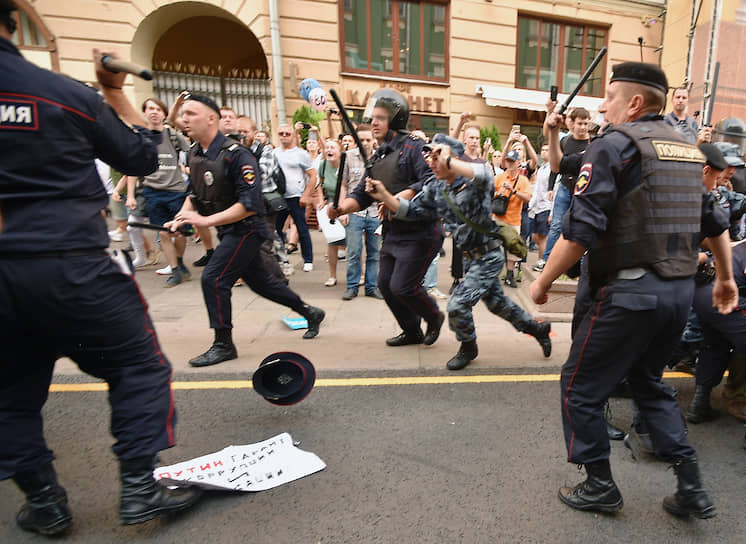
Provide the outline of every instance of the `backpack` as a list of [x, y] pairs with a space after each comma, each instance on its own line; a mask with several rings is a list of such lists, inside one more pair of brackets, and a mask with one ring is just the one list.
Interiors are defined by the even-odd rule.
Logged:
[[[269, 174], [270, 177], [275, 184], [279, 193], [283, 196], [286, 190], [286, 181], [284, 173], [278, 162], [275, 170]], [[258, 165], [266, 144], [261, 143], [257, 146], [256, 151], [251, 151], [255, 158]]]

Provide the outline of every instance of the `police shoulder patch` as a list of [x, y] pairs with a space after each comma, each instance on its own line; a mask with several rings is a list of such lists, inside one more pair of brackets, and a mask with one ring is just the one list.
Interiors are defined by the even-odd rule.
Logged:
[[0, 130], [22, 130], [39, 131], [38, 105], [36, 101], [18, 99], [4, 96], [0, 93]]
[[245, 165], [241, 167], [242, 176], [245, 182], [250, 185], [253, 185], [256, 179], [255, 173], [254, 169], [252, 165]]
[[585, 163], [581, 168], [576, 181], [574, 194], [576, 195], [580, 194], [586, 190], [589, 184], [591, 179], [592, 169], [592, 163]]

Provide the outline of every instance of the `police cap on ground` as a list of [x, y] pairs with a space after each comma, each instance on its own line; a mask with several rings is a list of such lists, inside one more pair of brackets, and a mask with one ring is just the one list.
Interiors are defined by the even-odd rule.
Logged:
[[220, 108], [217, 103], [208, 96], [194, 93], [189, 93], [184, 96], [184, 101], [192, 100], [202, 103], [210, 108], [220, 115]]
[[712, 145], [718, 147], [729, 167], [730, 166], [739, 167], [745, 164], [741, 155], [740, 149], [737, 144], [726, 142], [717, 142]]
[[715, 170], [722, 171], [728, 167], [728, 163], [721, 152], [715, 144], [704, 143], [699, 146], [700, 151], [704, 154], [706, 160], [706, 164]]
[[613, 66], [611, 76], [608, 82], [620, 81], [637, 83], [653, 87], [659, 90], [665, 94], [668, 92], [668, 82], [665, 74], [659, 66], [653, 64], [637, 62], [625, 62]]
[[443, 133], [438, 133], [433, 136], [432, 143], [423, 145], [423, 151], [428, 151], [437, 145], [444, 144], [449, 147], [452, 154], [459, 157], [463, 155], [465, 151], [464, 143]]
[[252, 381], [255, 391], [261, 395], [269, 402], [278, 405], [291, 405], [300, 401], [309, 394], [315, 382], [315, 370], [313, 365], [308, 359], [301, 355], [293, 352], [277, 352], [268, 356], [261, 362], [259, 367], [253, 374]]

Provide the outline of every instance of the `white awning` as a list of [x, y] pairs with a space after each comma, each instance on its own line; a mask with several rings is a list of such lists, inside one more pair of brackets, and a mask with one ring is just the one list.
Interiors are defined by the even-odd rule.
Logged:
[[[536, 111], [545, 111], [549, 93], [545, 91], [486, 85], [476, 85], [476, 93], [482, 95], [487, 105]], [[570, 107], [583, 107], [593, 114], [597, 112], [603, 98], [583, 96], [576, 96], [571, 102]], [[560, 93], [557, 101], [562, 104], [568, 95]]]

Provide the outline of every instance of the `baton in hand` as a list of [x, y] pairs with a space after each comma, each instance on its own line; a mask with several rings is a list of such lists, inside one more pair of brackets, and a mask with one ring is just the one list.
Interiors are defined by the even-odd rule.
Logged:
[[153, 80], [153, 76], [151, 71], [134, 63], [118, 59], [114, 59], [109, 55], [102, 55], [101, 62], [105, 69], [113, 73], [129, 73], [147, 81]]
[[574, 98], [580, 91], [595, 69], [607, 52], [607, 47], [604, 46], [599, 52], [594, 59], [585, 72], [576, 86], [565, 101], [557, 111], [561, 116], [565, 112]]
[[[174, 232], [170, 229], [164, 226], [154, 225], [149, 223], [133, 222], [129, 222], [128, 225], [138, 228], [141, 228], [149, 230], [163, 231], [168, 232], [173, 234]], [[185, 236], [189, 236], [195, 233], [194, 229], [190, 226], [185, 225], [177, 229], [177, 233], [178, 232]]]

